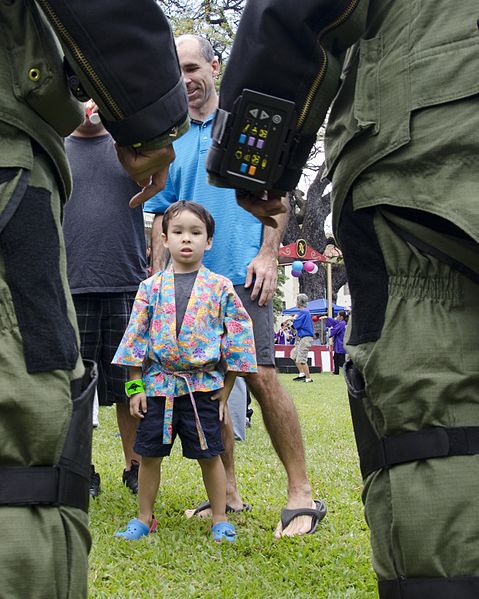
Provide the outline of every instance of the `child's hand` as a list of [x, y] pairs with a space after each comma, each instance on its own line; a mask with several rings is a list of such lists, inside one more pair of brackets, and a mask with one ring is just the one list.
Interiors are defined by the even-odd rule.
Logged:
[[130, 397], [130, 414], [135, 418], [139, 419], [143, 419], [144, 415], [147, 411], [147, 398], [145, 392], [140, 392]]
[[224, 387], [214, 392], [211, 397], [211, 400], [215, 400], [219, 401], [219, 419], [221, 423], [226, 419], [227, 411], [226, 406], [229, 393], [226, 393]]

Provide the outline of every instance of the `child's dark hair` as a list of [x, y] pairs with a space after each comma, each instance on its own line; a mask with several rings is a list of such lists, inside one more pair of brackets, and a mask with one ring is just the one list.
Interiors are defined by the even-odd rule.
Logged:
[[177, 216], [185, 210], [189, 211], [196, 215], [206, 226], [207, 238], [210, 239], [213, 237], [215, 228], [215, 221], [209, 212], [201, 205], [192, 201], [186, 200], [180, 200], [169, 206], [163, 215], [162, 224], [162, 231], [166, 236], [167, 234], [169, 224], [172, 218]]

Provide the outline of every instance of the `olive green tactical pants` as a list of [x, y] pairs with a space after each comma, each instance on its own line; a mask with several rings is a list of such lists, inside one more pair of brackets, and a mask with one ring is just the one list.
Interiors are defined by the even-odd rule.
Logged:
[[[434, 427], [479, 426], [479, 286], [456, 269], [404, 241], [390, 225], [386, 211], [372, 210], [372, 222], [387, 273], [387, 295], [382, 329], [377, 340], [347, 346], [348, 353], [361, 373], [365, 384], [364, 406], [368, 417], [379, 437]], [[460, 455], [415, 461], [375, 471], [366, 478], [363, 495], [366, 519], [370, 528], [374, 568], [378, 576], [381, 597], [433, 597], [421, 581], [426, 578], [479, 577], [479, 455]], [[410, 581], [401, 591], [387, 592], [380, 586], [386, 581]], [[457, 595], [452, 588], [439, 596], [464, 599], [467, 595]], [[353, 307], [350, 337], [357, 316]], [[472, 589], [467, 598], [477, 596]]]
[[[83, 371], [76, 349], [76, 321], [66, 278], [65, 256], [60, 223], [60, 201], [49, 161], [38, 151], [34, 157], [32, 170], [26, 187], [18, 187], [21, 171], [8, 180], [8, 171], [0, 169], [4, 180], [0, 185], [0, 216], [16, 205], [0, 235], [0, 466], [52, 465], [57, 463], [62, 450], [71, 415], [70, 380], [80, 377]], [[82, 598], [87, 596], [88, 553], [90, 545], [87, 513], [74, 507], [0, 507], [0, 598], [5, 599], [33, 599]], [[62, 332], [62, 339], [51, 338], [52, 330], [58, 326]], [[14, 203], [10, 202], [13, 194], [18, 192]], [[39, 308], [38, 319], [31, 316]], [[23, 143], [26, 136], [19, 133]], [[52, 314], [46, 313], [49, 305]], [[19, 259], [24, 268], [18, 267]]]

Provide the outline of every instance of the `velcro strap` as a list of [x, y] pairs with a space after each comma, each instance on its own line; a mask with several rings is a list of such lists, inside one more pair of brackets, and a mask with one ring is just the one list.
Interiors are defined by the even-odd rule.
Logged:
[[425, 599], [429, 598], [440, 599], [449, 599], [453, 598], [468, 599], [477, 599], [479, 596], [479, 576], [456, 576], [458, 577], [428, 578], [403, 578], [396, 580], [378, 581], [378, 587], [380, 599]]
[[89, 493], [89, 480], [69, 469], [59, 466], [35, 466], [31, 467], [6, 467], [0, 468], [0, 505], [20, 506], [37, 505], [67, 506], [81, 509], [86, 512], [88, 511]]
[[374, 443], [363, 449], [360, 454], [361, 471], [364, 478], [376, 470], [392, 467], [399, 464], [428, 459], [462, 455], [470, 455], [479, 454], [479, 427], [454, 427], [448, 428], [436, 427], [415, 431], [407, 432], [392, 436], [379, 439]]

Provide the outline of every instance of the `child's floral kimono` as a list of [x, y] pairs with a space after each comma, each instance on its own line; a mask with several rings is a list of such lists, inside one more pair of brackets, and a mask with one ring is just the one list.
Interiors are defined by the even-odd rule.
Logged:
[[172, 443], [172, 422], [174, 397], [190, 394], [196, 417], [197, 427], [202, 447], [207, 445], [197, 413], [192, 391], [210, 391], [222, 388], [226, 370], [246, 373], [256, 371], [255, 348], [251, 320], [236, 293], [230, 280], [209, 270], [202, 266], [197, 275], [178, 337], [176, 335], [176, 318], [174, 276], [172, 268], [154, 275], [140, 284], [127, 328], [113, 360], [114, 364], [142, 367], [146, 396], [166, 396], [163, 443]]

